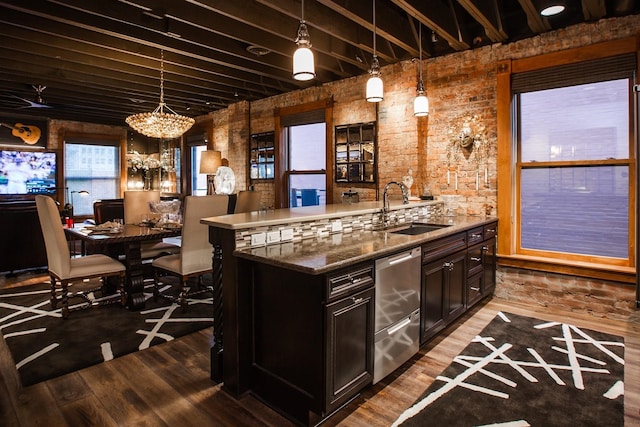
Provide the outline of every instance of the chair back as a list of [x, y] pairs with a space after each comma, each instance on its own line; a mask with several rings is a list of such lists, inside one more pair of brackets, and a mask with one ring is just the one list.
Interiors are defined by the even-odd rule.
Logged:
[[124, 219], [124, 204], [123, 199], [106, 199], [104, 200], [98, 200], [93, 203], [94, 219], [96, 224], [101, 224], [108, 221], [112, 221], [113, 219], [120, 218]]
[[160, 191], [154, 190], [149, 191], [145, 190], [136, 191], [134, 190], [124, 191], [124, 224], [138, 224], [152, 216], [159, 216], [156, 214], [152, 214], [150, 209], [149, 202], [160, 202]]
[[228, 214], [227, 213], [227, 208], [229, 200], [229, 195], [209, 195], [207, 196], [186, 196], [184, 202], [181, 251], [180, 250], [181, 266], [183, 274], [200, 271], [211, 267], [212, 261], [212, 248], [209, 242], [209, 237], [208, 226], [200, 223], [200, 219]]
[[237, 196], [236, 204], [235, 206], [234, 213], [252, 212], [260, 210], [261, 198], [261, 191], [240, 191]]
[[71, 265], [70, 252], [58, 209], [53, 198], [43, 195], [36, 195], [35, 200], [45, 245], [47, 256], [48, 270], [60, 278], [66, 278], [70, 275]]

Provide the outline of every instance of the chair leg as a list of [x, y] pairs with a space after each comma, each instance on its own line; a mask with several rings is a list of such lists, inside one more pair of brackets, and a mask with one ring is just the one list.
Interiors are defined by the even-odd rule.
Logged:
[[61, 301], [62, 305], [61, 312], [63, 319], [67, 319], [69, 317], [68, 296], [68, 281], [66, 280], [61, 280]]
[[181, 307], [183, 312], [186, 312], [188, 309], [188, 305], [187, 296], [189, 289], [188, 283], [188, 279], [184, 278], [182, 281], [182, 288], [180, 293], [178, 302]]
[[118, 291], [120, 295], [121, 303], [122, 307], [125, 307], [126, 303], [126, 296], [124, 286], [125, 286], [126, 276], [126, 272], [122, 271], [119, 276]]
[[51, 293], [50, 298], [50, 303], [52, 310], [55, 310], [57, 306], [56, 285], [56, 278], [52, 275], [50, 275], [50, 281], [51, 285], [50, 290]]
[[154, 279], [153, 298], [156, 302], [158, 298], [160, 293], [159, 290], [159, 281], [160, 275], [157, 269], [154, 269]]

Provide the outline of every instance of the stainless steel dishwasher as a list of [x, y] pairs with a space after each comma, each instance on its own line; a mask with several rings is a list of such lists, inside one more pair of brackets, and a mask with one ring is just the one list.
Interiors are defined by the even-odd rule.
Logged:
[[384, 258], [376, 260], [375, 265], [375, 331], [374, 368], [373, 383], [378, 382], [405, 362], [419, 351], [421, 278], [421, 247], [413, 249]]

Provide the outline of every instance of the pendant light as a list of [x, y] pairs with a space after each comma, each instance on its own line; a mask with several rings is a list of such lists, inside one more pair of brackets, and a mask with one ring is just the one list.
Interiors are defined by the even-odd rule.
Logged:
[[192, 127], [195, 122], [193, 118], [180, 115], [171, 109], [164, 101], [164, 57], [163, 50], [161, 50], [160, 87], [160, 102], [154, 111], [130, 115], [125, 119], [126, 123], [136, 131], [148, 137], [164, 139], [173, 139], [179, 137]]
[[315, 78], [314, 55], [310, 48], [311, 47], [310, 38], [307, 26], [304, 19], [304, 0], [302, 0], [302, 10], [300, 23], [298, 28], [297, 37], [295, 41], [298, 47], [293, 56], [293, 76], [295, 80], [306, 81]]
[[383, 100], [383, 83], [380, 77], [380, 67], [376, 53], [376, 23], [375, 0], [373, 0], [373, 55], [371, 67], [369, 72], [371, 76], [367, 82], [366, 91], [366, 99], [370, 102], [379, 102]]
[[419, 25], [419, 78], [417, 86], [417, 94], [414, 100], [414, 116], [418, 117], [425, 116], [429, 115], [429, 102], [427, 97], [425, 93], [425, 89], [423, 81], [422, 70], [422, 38], [421, 21]]

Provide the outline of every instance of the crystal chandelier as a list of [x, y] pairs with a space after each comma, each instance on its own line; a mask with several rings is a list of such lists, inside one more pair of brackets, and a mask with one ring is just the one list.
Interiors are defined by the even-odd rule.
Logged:
[[132, 115], [126, 118], [125, 122], [136, 131], [148, 137], [164, 139], [173, 139], [179, 137], [192, 127], [195, 122], [193, 118], [183, 116], [178, 114], [165, 104], [164, 99], [164, 58], [163, 51], [161, 51], [160, 90], [160, 103], [153, 112], [140, 113]]

